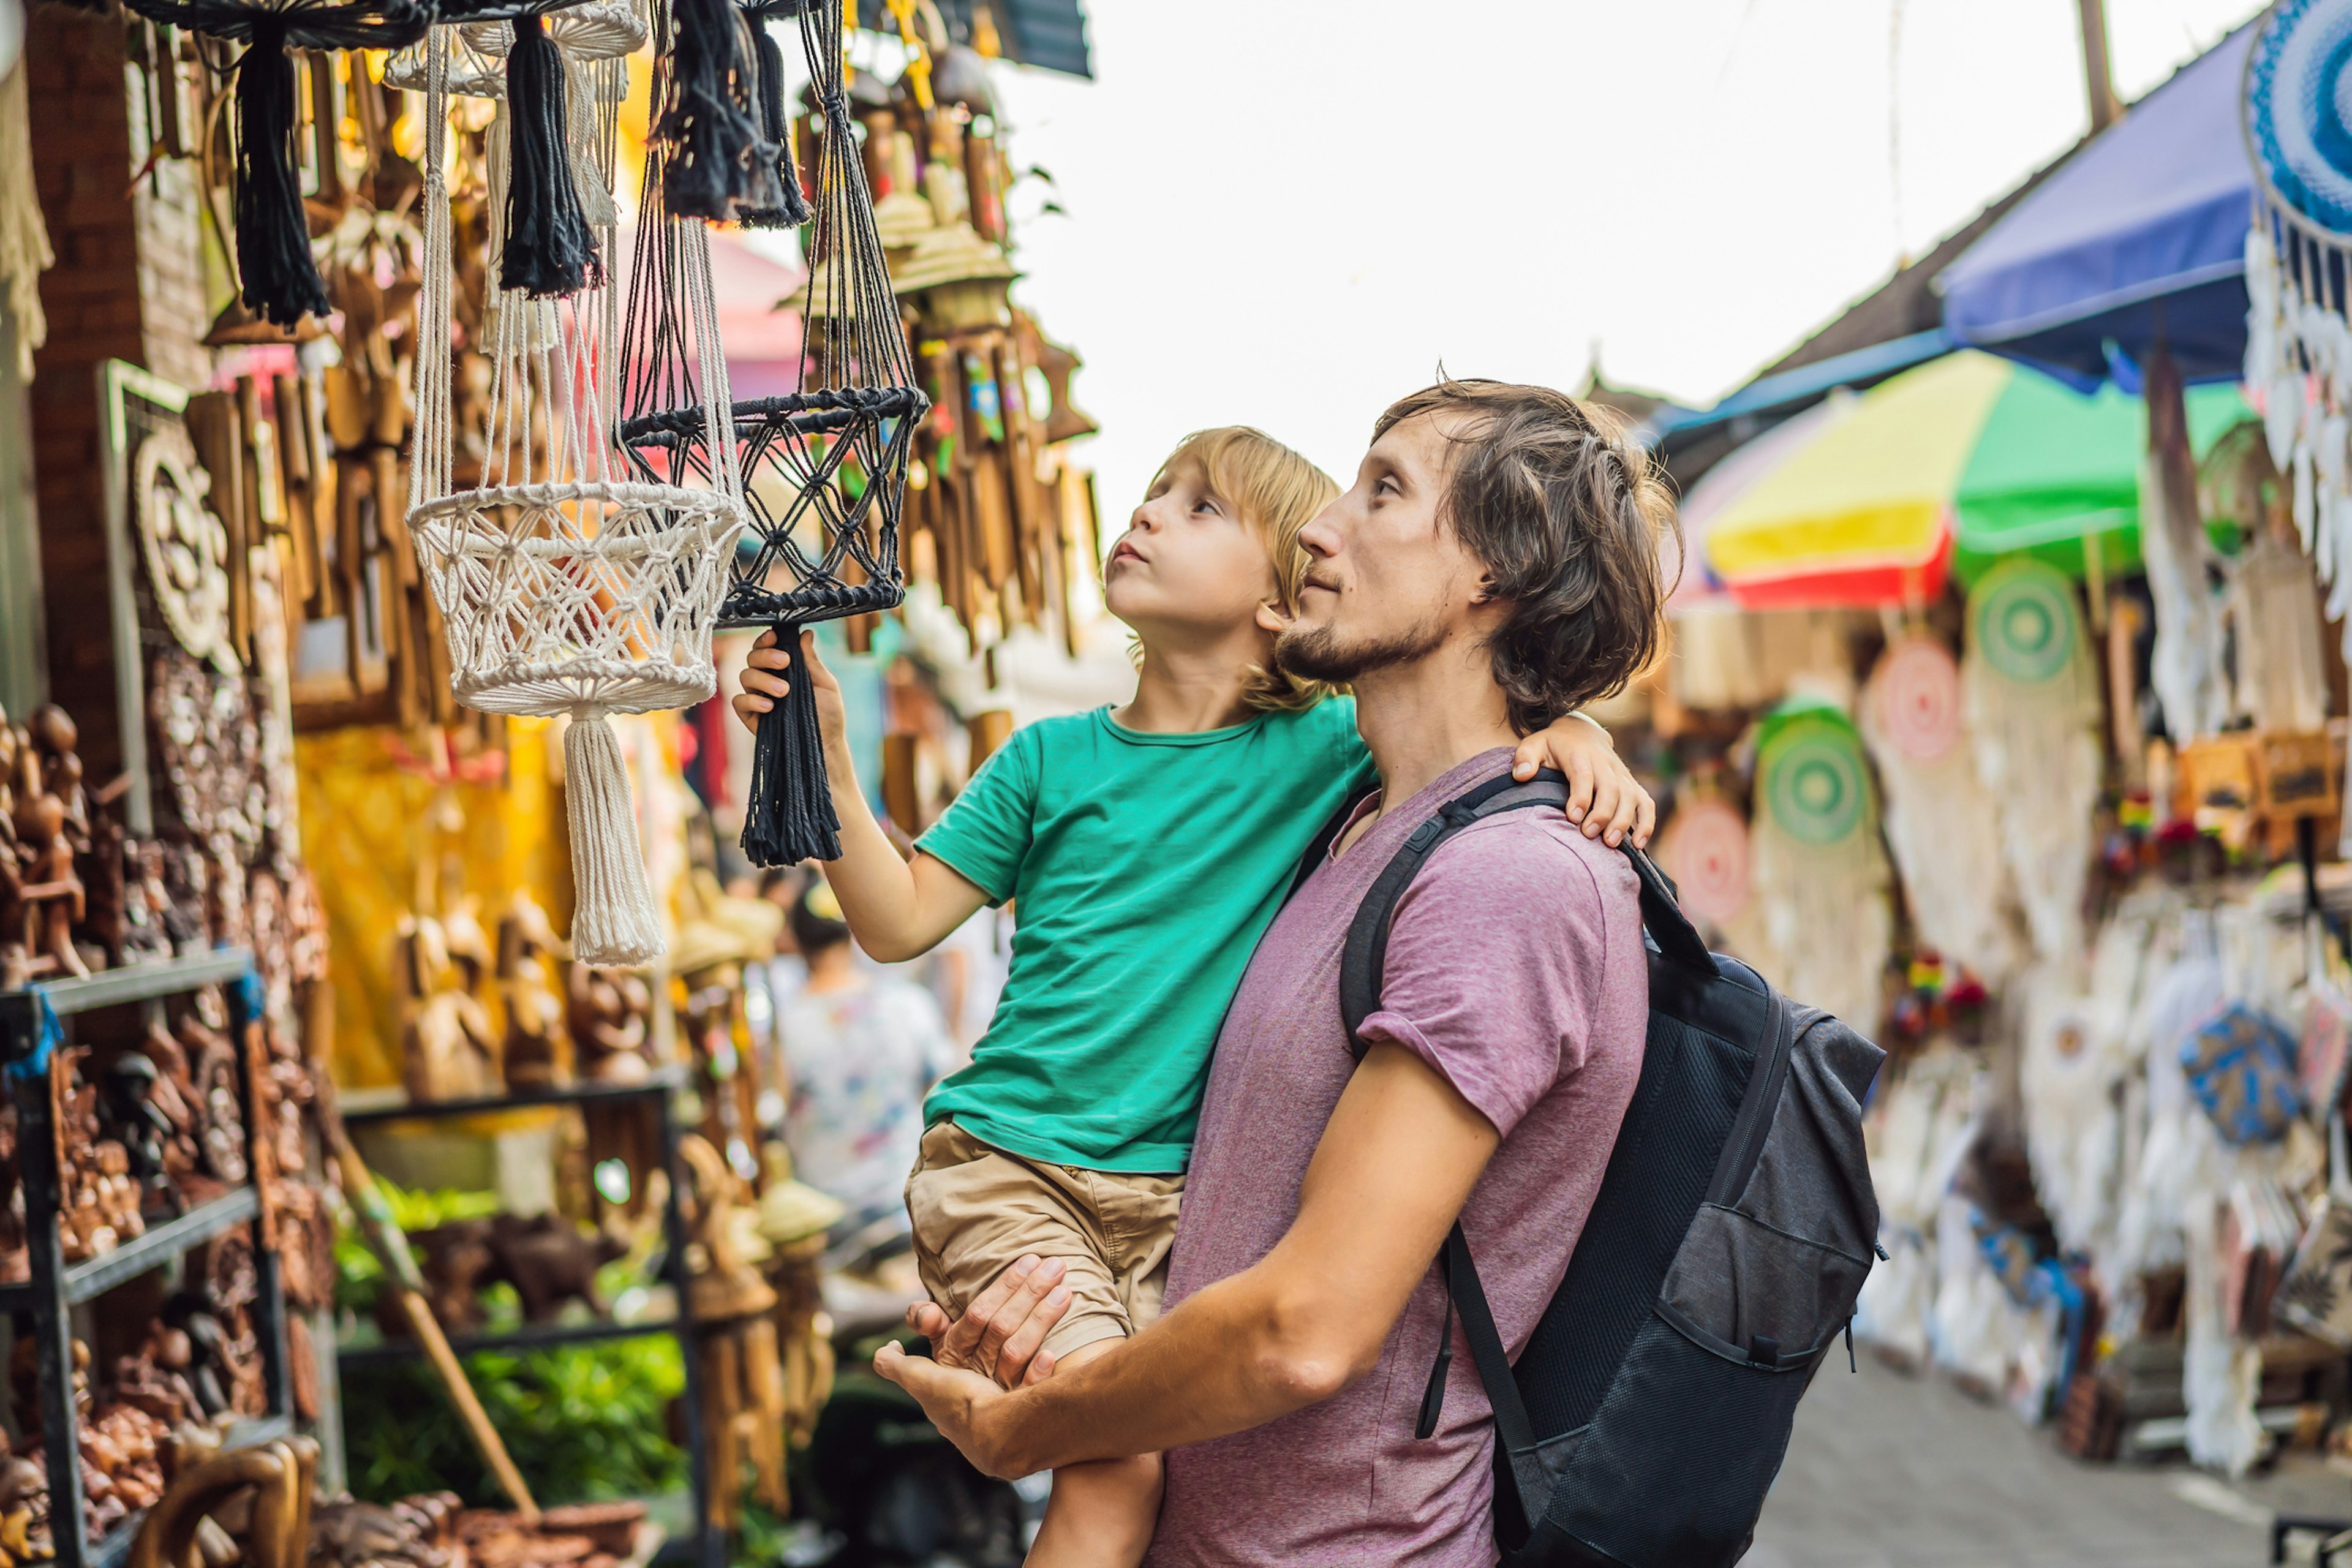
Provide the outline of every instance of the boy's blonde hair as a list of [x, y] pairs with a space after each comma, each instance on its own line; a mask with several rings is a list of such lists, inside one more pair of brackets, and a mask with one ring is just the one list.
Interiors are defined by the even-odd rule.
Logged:
[[[1340, 493], [1340, 486], [1304, 457], [1255, 427], [1232, 426], [1195, 431], [1179, 442], [1152, 479], [1154, 490], [1179, 462], [1197, 462], [1213, 492], [1234, 508], [1240, 519], [1256, 534], [1273, 563], [1280, 607], [1286, 616], [1296, 616], [1309, 559], [1297, 539], [1304, 526]], [[1311, 706], [1334, 691], [1329, 684], [1288, 676], [1274, 668], [1253, 668], [1244, 700], [1259, 710], [1298, 710]]]

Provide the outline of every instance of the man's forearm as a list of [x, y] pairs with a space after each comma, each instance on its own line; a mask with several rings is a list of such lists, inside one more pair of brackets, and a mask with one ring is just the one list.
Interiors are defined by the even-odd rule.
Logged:
[[1364, 1370], [1312, 1340], [1297, 1326], [1313, 1312], [1284, 1310], [1279, 1270], [1264, 1264], [1203, 1289], [1145, 1332], [1102, 1355], [992, 1404], [983, 1418], [1003, 1474], [1024, 1474], [1081, 1461], [1149, 1452], [1208, 1440], [1264, 1424], [1330, 1396]]

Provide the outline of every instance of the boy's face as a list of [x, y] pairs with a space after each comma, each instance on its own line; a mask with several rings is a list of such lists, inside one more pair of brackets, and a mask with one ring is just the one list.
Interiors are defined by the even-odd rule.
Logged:
[[1106, 603], [1111, 613], [1146, 638], [1192, 642], [1221, 639], [1256, 618], [1262, 605], [1279, 597], [1272, 563], [1255, 531], [1244, 521], [1230, 500], [1214, 493], [1201, 465], [1187, 459], [1173, 464], [1136, 510], [1105, 565]]

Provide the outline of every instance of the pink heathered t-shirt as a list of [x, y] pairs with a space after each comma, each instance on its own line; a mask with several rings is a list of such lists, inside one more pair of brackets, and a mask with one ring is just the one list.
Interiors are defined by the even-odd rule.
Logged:
[[[1554, 807], [1505, 812], [1468, 827], [1435, 852], [1399, 904], [1385, 960], [1382, 1010], [1366, 1022], [1365, 1037], [1402, 1045], [1429, 1060], [1504, 1136], [1462, 1215], [1501, 1335], [1516, 1356], [1556, 1289], [1597, 1190], [1640, 1071], [1648, 1004], [1635, 877], [1622, 853], [1586, 838]], [[1376, 1370], [1330, 1400], [1255, 1429], [1169, 1453], [1166, 1496], [1147, 1567], [1403, 1563], [1486, 1568], [1498, 1558], [1491, 1533], [1490, 1411], [1459, 1330], [1442, 1423], [1429, 1441], [1412, 1433], [1440, 1330], [1444, 1301], [1433, 1264], [1387, 1340]], [[1268, 930], [1235, 996], [1215, 1051], [1172, 1258], [1168, 1305], [1263, 1259], [1295, 1220], [1304, 1174], [1353, 1067], [1340, 1017], [1337, 982], [1345, 933], [1363, 895], [1409, 833], [1452, 796], [1508, 768], [1509, 752], [1497, 749], [1458, 765], [1317, 871]]]

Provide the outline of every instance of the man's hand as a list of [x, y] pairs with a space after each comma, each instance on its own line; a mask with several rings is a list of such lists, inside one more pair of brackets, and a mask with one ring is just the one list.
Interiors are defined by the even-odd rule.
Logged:
[[1053, 1374], [1055, 1358], [1042, 1348], [1045, 1336], [1066, 1313], [1072, 1297], [1062, 1282], [1066, 1267], [1060, 1258], [1042, 1260], [1034, 1255], [1022, 1257], [972, 1301], [961, 1318], [953, 1318], [929, 1300], [909, 1307], [907, 1322], [929, 1342], [933, 1357], [941, 1366], [981, 1373], [1007, 1389], [1041, 1383]]
[[908, 1354], [895, 1341], [885, 1343], [875, 1356], [874, 1368], [880, 1376], [902, 1387], [919, 1402], [929, 1420], [977, 1469], [1001, 1479], [1016, 1479], [1025, 1472], [1009, 1468], [994, 1439], [991, 1417], [1001, 1404], [1013, 1396], [985, 1375]]
[[[741, 679], [742, 690], [731, 700], [731, 706], [743, 725], [756, 735], [760, 716], [771, 710], [790, 691], [790, 683], [782, 672], [790, 668], [793, 655], [776, 646], [776, 631], [772, 626], [759, 637], [749, 657]], [[845, 746], [845, 710], [839, 684], [816, 653], [814, 632], [803, 632], [800, 652], [817, 701], [820, 730], [828, 756]]]
[[1570, 713], [1545, 730], [1524, 738], [1514, 752], [1513, 777], [1525, 783], [1540, 768], [1549, 766], [1567, 775], [1570, 794], [1565, 808], [1569, 821], [1581, 825], [1586, 837], [1602, 837], [1611, 847], [1618, 847], [1630, 834], [1635, 847], [1646, 847], [1655, 823], [1655, 802], [1617, 755], [1608, 731], [1595, 721]]

